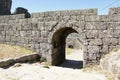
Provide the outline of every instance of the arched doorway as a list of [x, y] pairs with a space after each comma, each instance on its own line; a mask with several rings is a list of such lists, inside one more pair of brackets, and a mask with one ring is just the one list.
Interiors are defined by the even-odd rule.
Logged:
[[66, 48], [65, 50], [66, 46], [66, 39], [68, 35], [72, 33], [76, 33], [79, 34], [77, 31], [70, 27], [63, 27], [65, 28], [61, 28], [54, 33], [52, 39], [52, 48], [53, 46], [52, 51], [52, 65], [57, 65], [55, 66], [59, 65], [65, 61], [66, 57], [65, 53], [66, 51], [65, 52]]

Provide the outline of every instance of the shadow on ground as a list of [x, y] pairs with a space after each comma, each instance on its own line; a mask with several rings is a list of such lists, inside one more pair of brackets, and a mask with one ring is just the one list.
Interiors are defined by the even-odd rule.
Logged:
[[62, 67], [75, 69], [79, 69], [83, 68], [83, 61], [68, 60], [69, 59], [66, 60], [59, 66]]

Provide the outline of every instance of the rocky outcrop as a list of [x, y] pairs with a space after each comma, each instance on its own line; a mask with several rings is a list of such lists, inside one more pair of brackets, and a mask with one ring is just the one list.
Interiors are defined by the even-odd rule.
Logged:
[[25, 55], [18, 57], [14, 59], [9, 59], [0, 61], [0, 67], [3, 68], [8, 68], [10, 66], [14, 65], [16, 63], [24, 63], [28, 62], [33, 63], [31, 62], [39, 61], [40, 57], [40, 55], [35, 53], [33, 54]]
[[30, 18], [31, 16], [27, 9], [21, 7], [17, 7], [19, 8], [16, 8], [15, 12], [12, 14], [25, 14], [25, 18]]
[[10, 15], [11, 13], [11, 12], [10, 9], [11, 11], [12, 0], [0, 0], [0, 15]]
[[110, 54], [106, 55], [103, 59], [101, 59], [100, 63], [101, 67], [104, 71], [108, 72], [116, 76], [117, 76], [117, 80], [120, 80], [120, 50], [117, 49], [113, 50]]

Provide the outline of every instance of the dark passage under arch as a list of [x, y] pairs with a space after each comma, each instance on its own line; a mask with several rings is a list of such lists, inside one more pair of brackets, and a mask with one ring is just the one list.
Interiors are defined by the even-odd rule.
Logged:
[[52, 41], [52, 48], [53, 46], [52, 53], [52, 65], [58, 66], [59, 65], [65, 61], [65, 54], [66, 50], [65, 52], [66, 48], [65, 50], [66, 46], [66, 39], [69, 34], [74, 33], [79, 33], [77, 31], [71, 28], [67, 27], [63, 28], [62, 28], [56, 31], [53, 36]]

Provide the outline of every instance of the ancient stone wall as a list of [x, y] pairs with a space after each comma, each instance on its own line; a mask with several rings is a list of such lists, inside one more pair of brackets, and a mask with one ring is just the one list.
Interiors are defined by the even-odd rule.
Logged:
[[[53, 60], [59, 61], [59, 58], [55, 56], [61, 56], [55, 52], [57, 52], [57, 50], [64, 52], [64, 49], [62, 49], [62, 45], [64, 48], [65, 43], [64, 42], [68, 34], [75, 32], [77, 32], [79, 36], [79, 38], [84, 47], [84, 65], [97, 64], [98, 64], [102, 54], [104, 54], [108, 53], [112, 49], [120, 46], [120, 8], [111, 8], [108, 15], [97, 15], [97, 9], [76, 10], [64, 11], [53, 11], [49, 12], [33, 13], [31, 16], [31, 18], [25, 18], [25, 16], [24, 14], [5, 16], [0, 16], [0, 42], [9, 44], [18, 45], [22, 46], [27, 47], [35, 51], [41, 55], [47, 58], [48, 62], [54, 62]], [[63, 39], [63, 42], [64, 44], [59, 44], [59, 42], [62, 43], [62, 41], [58, 40], [59, 39]], [[54, 34], [54, 39], [53, 37]], [[64, 33], [64, 37], [63, 35]]]

